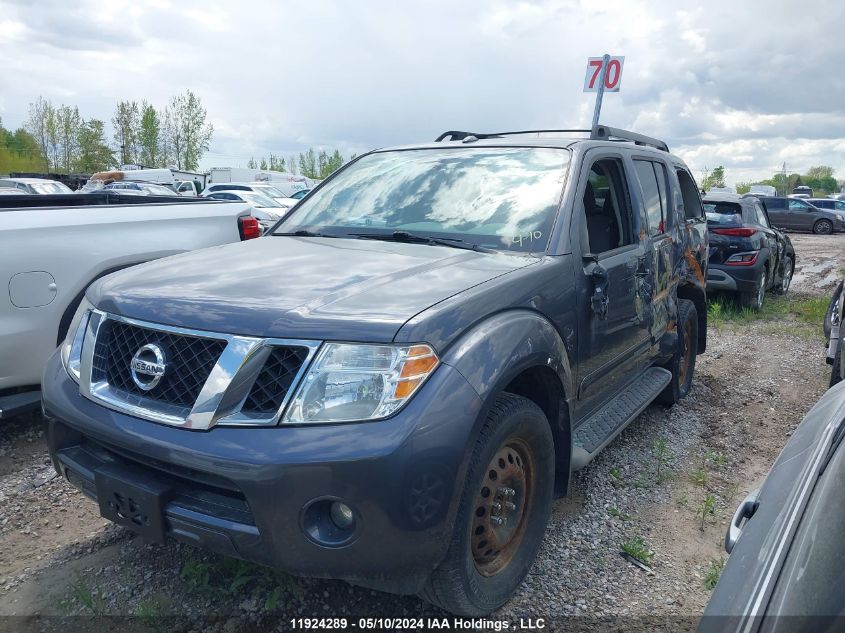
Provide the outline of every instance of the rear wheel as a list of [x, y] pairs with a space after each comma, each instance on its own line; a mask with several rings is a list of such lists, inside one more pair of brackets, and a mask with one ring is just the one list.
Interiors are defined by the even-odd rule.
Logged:
[[521, 396], [504, 393], [499, 396], [488, 414], [471, 458], [451, 542], [445, 559], [433, 572], [421, 597], [451, 613], [462, 616], [478, 616], [490, 613], [508, 600], [525, 577], [539, 550], [550, 513], [554, 486], [555, 459], [551, 429], [543, 412], [535, 403]]
[[827, 235], [832, 233], [833, 229], [832, 223], [828, 220], [824, 219], [820, 219], [814, 224], [813, 228], [813, 232], [816, 234]]
[[695, 367], [698, 345], [698, 319], [696, 307], [692, 301], [682, 299], [678, 300], [678, 321], [677, 325], [678, 345], [675, 353], [672, 359], [666, 367], [673, 374], [670, 383], [658, 397], [658, 401], [671, 405], [676, 403], [687, 395], [691, 387]]
[[761, 310], [764, 304], [767, 281], [767, 272], [764, 267], [761, 272], [760, 278], [754, 290], [747, 292], [743, 292], [739, 293], [740, 304], [744, 308], [748, 308], [757, 311]]
[[773, 290], [775, 294], [784, 295], [788, 292], [792, 279], [794, 271], [794, 263], [791, 257], [787, 255], [784, 260], [780, 283], [776, 285]]

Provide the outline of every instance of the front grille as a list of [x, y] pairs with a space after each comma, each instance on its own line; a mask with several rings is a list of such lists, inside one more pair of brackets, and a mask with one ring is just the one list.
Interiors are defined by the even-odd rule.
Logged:
[[[224, 340], [159, 331], [109, 319], [104, 322], [100, 328], [94, 350], [92, 369], [92, 382], [107, 381], [112, 389], [147, 398], [190, 410], [194, 405], [202, 388], [226, 345]], [[130, 361], [138, 350], [146, 344], [157, 344], [164, 352], [166, 363], [166, 370], [160, 382], [148, 391], [140, 389], [133, 380], [130, 369]]]
[[302, 347], [275, 347], [268, 357], [253, 386], [250, 391], [242, 409], [245, 412], [256, 414], [273, 414], [277, 412], [281, 405], [296, 376], [309, 354], [309, 349]]

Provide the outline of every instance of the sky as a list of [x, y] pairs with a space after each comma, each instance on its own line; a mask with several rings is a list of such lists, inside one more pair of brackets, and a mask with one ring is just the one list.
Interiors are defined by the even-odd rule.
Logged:
[[465, 0], [406, 2], [371, 0], [279, 0], [227, 2], [179, 0], [0, 0], [0, 117], [7, 128], [24, 124], [29, 103], [41, 95], [56, 104], [78, 105], [82, 117], [110, 120], [118, 99], [145, 100], [163, 108], [169, 97], [190, 88], [201, 98], [216, 132], [201, 166], [245, 166], [251, 156], [288, 155], [310, 147], [339, 148], [344, 155], [390, 145], [429, 141], [448, 128], [481, 131], [590, 126], [595, 95], [582, 92], [588, 56], [625, 55], [620, 93], [605, 94], [601, 122], [661, 138], [687, 162], [699, 180], [704, 170], [723, 164], [729, 184], [770, 177], [775, 170], [803, 173], [812, 165], [830, 165], [845, 179], [845, 38], [845, 3], [833, 1], [765, 1], [709, 0], [706, 4], [653, 1], [539, 0], [535, 2]]

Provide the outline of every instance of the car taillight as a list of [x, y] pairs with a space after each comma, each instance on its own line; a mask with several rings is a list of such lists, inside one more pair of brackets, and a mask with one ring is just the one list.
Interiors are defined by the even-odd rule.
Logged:
[[750, 266], [755, 264], [759, 255], [759, 251], [753, 251], [755, 252], [738, 253], [731, 255], [724, 263], [728, 265], [741, 266]]
[[257, 219], [248, 215], [247, 217], [240, 217], [238, 220], [239, 230], [240, 236], [242, 241], [257, 238], [261, 236], [261, 228]]
[[751, 228], [715, 228], [711, 230], [712, 232], [721, 235], [725, 235], [739, 237], [752, 237], [757, 231], [757, 229]]

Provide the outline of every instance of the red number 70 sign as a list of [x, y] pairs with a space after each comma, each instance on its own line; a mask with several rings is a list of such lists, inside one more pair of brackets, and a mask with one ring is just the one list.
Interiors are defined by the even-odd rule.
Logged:
[[[624, 61], [624, 56], [610, 57], [605, 74], [604, 87], [604, 92], [618, 92], [620, 88], [621, 78]], [[583, 92], [594, 92], [598, 91], [603, 63], [603, 57], [590, 57], [588, 62]]]

